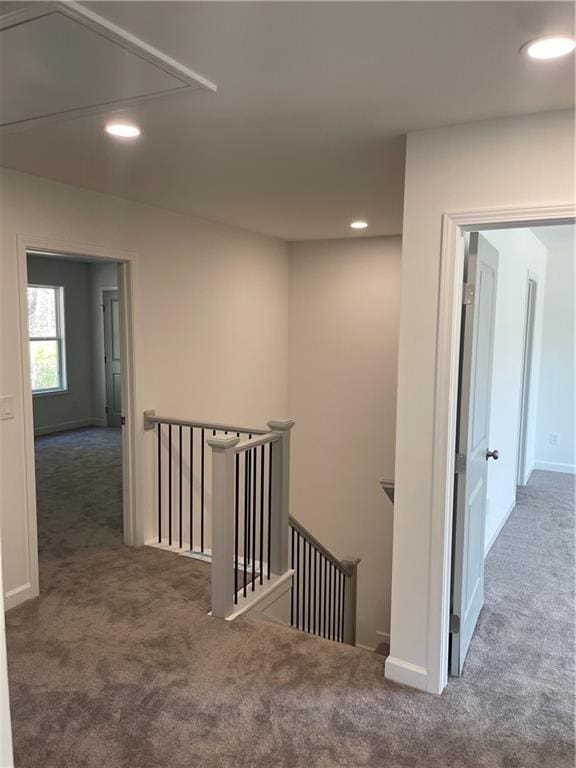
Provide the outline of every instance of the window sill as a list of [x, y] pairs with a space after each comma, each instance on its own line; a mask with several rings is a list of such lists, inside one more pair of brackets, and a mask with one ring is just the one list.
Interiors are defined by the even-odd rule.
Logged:
[[63, 395], [70, 394], [69, 389], [56, 389], [54, 390], [48, 390], [44, 391], [32, 392], [33, 398], [38, 398]]

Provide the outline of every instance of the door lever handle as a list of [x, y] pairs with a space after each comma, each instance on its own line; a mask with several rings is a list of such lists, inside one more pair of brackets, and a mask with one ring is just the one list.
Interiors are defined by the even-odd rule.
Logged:
[[499, 454], [498, 450], [491, 450], [493, 451], [488, 451], [486, 454], [486, 460], [490, 459], [491, 458], [495, 460], [499, 460]]

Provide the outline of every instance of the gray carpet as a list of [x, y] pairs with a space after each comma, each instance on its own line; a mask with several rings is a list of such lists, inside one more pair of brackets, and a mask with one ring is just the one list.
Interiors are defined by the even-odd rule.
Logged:
[[228, 623], [209, 617], [209, 565], [150, 548], [127, 549], [120, 542], [119, 433], [91, 430], [37, 440], [37, 457], [41, 491], [40, 522], [42, 596], [7, 614], [9, 662], [16, 768], [150, 768], [211, 767], [402, 768], [572, 768], [574, 764], [573, 719], [573, 542], [574, 494], [573, 477], [535, 473], [529, 487], [520, 493], [517, 507], [488, 558], [486, 602], [461, 680], [452, 680], [442, 697], [433, 697], [384, 681], [382, 656], [247, 619]]

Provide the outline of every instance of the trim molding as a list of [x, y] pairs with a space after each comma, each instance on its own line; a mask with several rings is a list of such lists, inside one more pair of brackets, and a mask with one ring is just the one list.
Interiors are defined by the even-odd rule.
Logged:
[[4, 596], [5, 610], [9, 610], [16, 607], [32, 598], [36, 597], [38, 593], [30, 582], [28, 582], [6, 592]]
[[360, 648], [367, 651], [374, 653], [375, 651], [375, 647], [373, 647], [360, 643], [356, 642], [354, 647]]
[[531, 470], [538, 470], [572, 474], [576, 474], [576, 465], [572, 464], [541, 461], [535, 461]]
[[89, 419], [84, 419], [39, 427], [35, 427], [34, 432], [35, 436], [39, 436], [72, 430], [90, 426], [105, 427], [106, 425], [105, 420], [97, 418], [87, 418]]
[[20, 384], [18, 396], [21, 400], [22, 414], [22, 429], [24, 448], [24, 489], [25, 506], [19, 513], [25, 521], [26, 552], [23, 556], [27, 563], [26, 583], [10, 591], [6, 596], [6, 606], [12, 607], [39, 594], [37, 525], [33, 406], [30, 372], [27, 292], [27, 250], [47, 250], [71, 258], [80, 255], [89, 257], [94, 260], [119, 262], [119, 291], [123, 301], [123, 325], [121, 339], [124, 366], [123, 391], [124, 413], [128, 421], [123, 430], [123, 507], [124, 541], [127, 546], [143, 543], [144, 535], [137, 536], [143, 525], [141, 520], [143, 505], [141, 501], [143, 479], [141, 465], [141, 449], [136, 440], [137, 421], [136, 414], [140, 411], [135, 379], [136, 361], [135, 317], [138, 308], [134, 298], [134, 286], [138, 260], [136, 253], [111, 247], [50, 237], [21, 233], [16, 236], [17, 277], [19, 298], [18, 321], [20, 356]]
[[402, 660], [394, 657], [388, 656], [385, 662], [385, 677], [389, 680], [421, 690], [428, 691], [428, 676], [426, 668]]

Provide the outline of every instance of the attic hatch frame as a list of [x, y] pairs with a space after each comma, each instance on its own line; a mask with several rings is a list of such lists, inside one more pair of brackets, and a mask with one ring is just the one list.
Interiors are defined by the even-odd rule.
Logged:
[[67, 111], [35, 117], [1, 126], [0, 131], [14, 131], [42, 123], [88, 115], [121, 110], [125, 107], [188, 91], [217, 92], [217, 85], [114, 23], [86, 8], [74, 0], [65, 1], [59, 0], [31, 2], [20, 8], [0, 16], [0, 31], [24, 24], [52, 14], [60, 14], [78, 23], [83, 27], [99, 35], [181, 82], [183, 86], [162, 91], [85, 107], [73, 108]]

